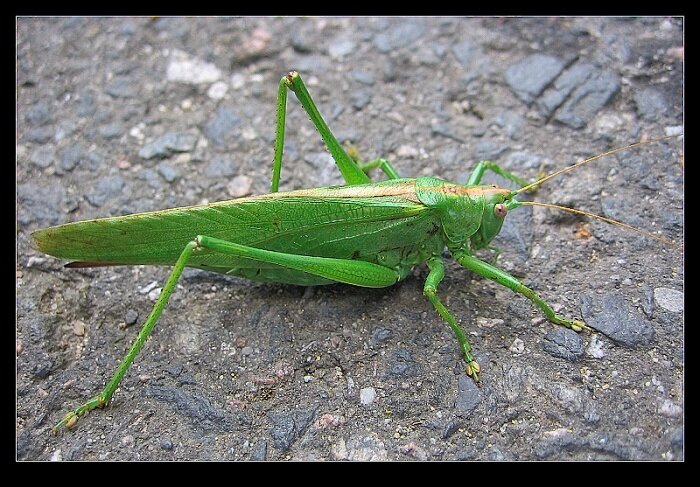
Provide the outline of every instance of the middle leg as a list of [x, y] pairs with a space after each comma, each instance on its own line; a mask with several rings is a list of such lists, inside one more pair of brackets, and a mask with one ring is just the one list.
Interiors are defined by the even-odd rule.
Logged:
[[501, 168], [498, 164], [488, 161], [480, 161], [471, 174], [469, 179], [466, 184], [469, 185], [479, 185], [486, 170], [489, 170], [517, 184], [521, 187], [527, 186], [529, 183], [523, 179]]
[[286, 118], [286, 102], [288, 89], [293, 91], [322, 138], [347, 184], [352, 185], [371, 183], [370, 179], [360, 167], [356, 164], [339, 143], [322, 117], [304, 84], [298, 72], [293, 71], [281, 78], [278, 92], [276, 138], [275, 143], [271, 192], [278, 192], [281, 169]]
[[555, 313], [549, 304], [544, 301], [537, 293], [523, 284], [517, 279], [506, 272], [471, 255], [467, 252], [463, 250], [454, 253], [455, 260], [462, 266], [486, 278], [494, 281], [509, 288], [513, 291], [526, 297], [542, 311], [550, 322], [566, 327], [578, 332], [584, 329], [591, 330], [583, 321], [567, 319]]
[[437, 287], [444, 277], [444, 263], [441, 257], [435, 256], [426, 261], [430, 271], [424, 286], [424, 294], [431, 302], [436, 310], [447, 323], [450, 327], [456, 336], [467, 363], [466, 371], [468, 375], [473, 377], [475, 381], [479, 380], [478, 374], [480, 370], [480, 366], [474, 359], [471, 353], [472, 348], [465, 333], [457, 323], [455, 319], [449, 311], [440, 300], [437, 294]]
[[381, 158], [365, 163], [358, 163], [360, 169], [366, 173], [370, 170], [375, 168], [379, 168], [386, 175], [388, 179], [398, 179], [401, 177], [391, 163], [385, 159]]

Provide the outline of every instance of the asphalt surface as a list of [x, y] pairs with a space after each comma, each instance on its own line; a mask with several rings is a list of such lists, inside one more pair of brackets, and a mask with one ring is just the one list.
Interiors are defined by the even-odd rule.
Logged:
[[[684, 459], [683, 252], [633, 232], [562, 212], [524, 207], [512, 212], [496, 244], [503, 249], [497, 264], [523, 280], [568, 317], [582, 317], [597, 331], [577, 334], [546, 322], [528, 300], [499, 285], [468, 273], [450, 260], [439, 294], [468, 332], [483, 371], [479, 387], [466, 376], [455, 338], [422, 295], [425, 266], [394, 288], [371, 290], [339, 285], [311, 288], [258, 283], [187, 269], [163, 317], [108, 407], [81, 418], [74, 429], [52, 436], [51, 427], [68, 411], [101, 390], [135, 337], [170, 269], [150, 267], [63, 269], [64, 262], [32, 250], [30, 232], [53, 224], [216, 201], [269, 191], [277, 84], [287, 70], [298, 69], [340, 143], [356, 146], [364, 160], [386, 156], [404, 176], [432, 175], [463, 183], [478, 160], [490, 159], [529, 179], [615, 147], [683, 132], [683, 20], [675, 18], [349, 18], [101, 18], [19, 18], [17, 25], [17, 457], [22, 460], [676, 460]], [[683, 239], [683, 139], [673, 138], [604, 158], [544, 184], [532, 198], [591, 211], [635, 225], [681, 243]], [[294, 96], [290, 94], [282, 189], [297, 189], [343, 182]]]

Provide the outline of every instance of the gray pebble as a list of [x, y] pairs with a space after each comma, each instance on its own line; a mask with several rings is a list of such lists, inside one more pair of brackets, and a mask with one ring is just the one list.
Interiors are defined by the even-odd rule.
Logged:
[[81, 146], [76, 143], [67, 146], [59, 152], [58, 156], [59, 162], [58, 167], [63, 171], [71, 171], [80, 163], [83, 156], [83, 152]]
[[126, 21], [121, 22], [119, 26], [119, 32], [126, 35], [130, 36], [137, 33], [139, 28], [138, 24], [129, 20], [124, 20]]
[[376, 35], [373, 40], [375, 46], [380, 52], [385, 53], [392, 51], [399, 48], [404, 48], [411, 47], [416, 41], [422, 37], [426, 29], [425, 25], [413, 22], [408, 22], [400, 18], [398, 22], [389, 26], [386, 30]]
[[157, 173], [154, 169], [150, 168], [145, 168], [138, 173], [138, 178], [145, 181], [148, 186], [153, 189], [158, 189], [162, 187], [162, 182]]
[[30, 441], [31, 439], [30, 431], [27, 429], [23, 429], [19, 434], [16, 441], [16, 450], [17, 458], [22, 458], [28, 453], [31, 443]]
[[250, 456], [250, 460], [255, 461], [265, 461], [267, 454], [267, 441], [260, 441], [254, 445], [252, 452]]
[[455, 461], [469, 461], [475, 459], [477, 452], [473, 447], [468, 446], [455, 454]]
[[359, 70], [353, 70], [350, 74], [352, 79], [360, 83], [370, 86], [374, 85], [375, 81], [373, 74], [371, 72]]
[[564, 62], [560, 59], [552, 56], [541, 54], [533, 54], [512, 65], [506, 70], [505, 77], [507, 83], [516, 96], [524, 102], [528, 104], [541, 94], [548, 85], [560, 74], [564, 67]]
[[210, 178], [226, 178], [234, 176], [236, 172], [236, 168], [232, 160], [223, 156], [215, 156], [206, 164], [205, 171], [205, 175]]
[[33, 128], [25, 132], [23, 139], [28, 142], [31, 142], [39, 144], [43, 144], [49, 141], [53, 137], [54, 133], [54, 129], [50, 126], [42, 126]]
[[49, 123], [51, 120], [51, 114], [49, 105], [43, 101], [39, 101], [30, 107], [27, 111], [26, 115], [26, 119], [30, 125], [36, 126], [40, 126]]
[[83, 157], [80, 163], [82, 167], [87, 169], [91, 171], [97, 171], [101, 167], [105, 166], [105, 158], [100, 149], [95, 149], [83, 154]]
[[432, 50], [435, 55], [436, 56], [440, 59], [443, 59], [445, 55], [446, 55], [448, 51], [447, 47], [443, 44], [433, 44], [432, 46]]
[[63, 212], [60, 207], [65, 203], [66, 196], [65, 189], [60, 185], [55, 184], [44, 187], [39, 186], [33, 183], [26, 183], [17, 185], [16, 192], [18, 204], [17, 215], [18, 222], [22, 224], [28, 224], [34, 222], [44, 225], [58, 224], [62, 219]]
[[[222, 74], [216, 65], [195, 57], [190, 56], [189, 54], [175, 49], [171, 51], [170, 59], [167, 67], [166, 74], [167, 80], [170, 81], [194, 85], [203, 84], [210, 84], [220, 79]], [[188, 31], [187, 26], [184, 31]]]
[[684, 428], [679, 426], [673, 434], [671, 440], [671, 445], [675, 448], [683, 448], [684, 442]]
[[490, 461], [500, 462], [507, 461], [512, 461], [516, 459], [508, 452], [504, 452], [496, 446], [494, 446], [487, 452], [487, 459]]
[[650, 322], [640, 313], [627, 304], [623, 295], [617, 294], [606, 294], [601, 297], [592, 298], [588, 294], [581, 297], [581, 312], [585, 322], [595, 329], [603, 333], [613, 340], [626, 346], [635, 347], [650, 344], [654, 338], [654, 330]]
[[291, 35], [291, 44], [294, 50], [300, 53], [308, 53], [313, 51], [315, 46], [310, 36], [306, 35], [306, 33], [299, 30], [294, 30]]
[[329, 43], [328, 52], [332, 59], [341, 60], [346, 56], [351, 53], [352, 53], [356, 46], [355, 42], [351, 39], [344, 35], [341, 35]]
[[519, 399], [526, 386], [528, 380], [527, 369], [516, 365], [505, 368], [504, 372], [502, 385], [505, 398], [508, 402], [514, 403]]
[[634, 94], [634, 100], [637, 106], [637, 113], [643, 118], [650, 121], [654, 121], [666, 114], [669, 110], [669, 106], [663, 94], [655, 88], [646, 88], [639, 91]]
[[458, 413], [465, 414], [470, 412], [475, 409], [482, 399], [482, 394], [479, 388], [471, 377], [469, 377], [465, 374], [460, 374], [458, 381], [458, 394], [456, 399], [455, 408]]
[[399, 349], [394, 354], [388, 372], [390, 376], [399, 377], [414, 377], [420, 375], [421, 371], [420, 365], [412, 358], [411, 352], [407, 349]]
[[30, 162], [36, 166], [40, 168], [44, 169], [50, 166], [53, 162], [56, 156], [55, 148], [47, 146], [42, 146], [35, 150], [30, 157]]
[[614, 58], [625, 64], [629, 62], [633, 52], [628, 40], [621, 36], [613, 34], [606, 34], [603, 39], [605, 44], [605, 52]]
[[303, 74], [307, 72], [311, 73], [312, 71], [317, 77], [328, 71], [330, 64], [329, 56], [314, 54], [310, 54], [312, 55], [300, 56], [296, 59], [295, 65], [295, 69], [299, 70]]
[[108, 83], [105, 89], [106, 93], [115, 98], [130, 98], [135, 96], [138, 91], [132, 79], [120, 76], [113, 79]]
[[316, 185], [323, 186], [338, 184], [342, 184], [342, 177], [339, 173], [332, 157], [328, 152], [311, 152], [304, 155], [304, 161], [310, 164], [314, 169], [314, 180]]
[[537, 457], [541, 459], [552, 457], [564, 451], [574, 451], [581, 448], [586, 442], [583, 438], [579, 439], [571, 432], [562, 429], [554, 432], [547, 432], [541, 436], [539, 440], [534, 441], [534, 452]]
[[620, 83], [619, 79], [615, 74], [605, 71], [593, 75], [575, 90], [557, 113], [555, 119], [560, 122], [573, 128], [583, 128], [587, 123], [591, 121], [597, 112], [610, 102], [620, 88]]
[[473, 152], [475, 161], [492, 161], [498, 158], [498, 156], [508, 150], [508, 147], [490, 140], [480, 140], [475, 145]]
[[121, 194], [125, 184], [123, 179], [117, 175], [116, 175], [103, 178], [98, 181], [94, 189], [85, 196], [90, 204], [96, 207], [100, 207], [106, 203], [110, 199], [118, 196]]
[[666, 398], [667, 399], [659, 399], [658, 413], [663, 416], [671, 418], [681, 417], [683, 413], [683, 408], [675, 403], [670, 399]]
[[[57, 126], [53, 137], [56, 142], [59, 142], [74, 134], [78, 129], [75, 123], [67, 120], [62, 120]], [[87, 138], [94, 138], [94, 127], [90, 126], [86, 128], [85, 134]]]
[[177, 364], [166, 368], [165, 370], [170, 374], [176, 377], [180, 376], [184, 370], [184, 366], [180, 365], [181, 364]]
[[83, 117], [92, 117], [97, 109], [97, 106], [95, 102], [94, 97], [90, 94], [85, 94], [87, 95], [80, 96], [78, 100], [78, 105], [77, 112], [78, 116]]
[[185, 385], [187, 384], [192, 385], [197, 384], [197, 380], [193, 377], [190, 375], [181, 374], [183, 375], [178, 376], [178, 384], [181, 385]]
[[592, 74], [596, 69], [591, 63], [579, 62], [568, 68], [558, 77], [550, 87], [546, 89], [538, 101], [537, 105], [541, 113], [546, 117], [550, 117], [555, 110], [559, 108], [573, 91], [577, 87], [584, 83]]
[[467, 40], [463, 40], [453, 45], [452, 50], [453, 53], [461, 65], [465, 67], [469, 67], [471, 63], [473, 57], [476, 51], [476, 46], [472, 42]]
[[447, 138], [454, 140], [461, 143], [466, 143], [463, 137], [462, 137], [457, 134], [452, 126], [446, 123], [439, 122], [435, 122], [431, 124], [431, 131], [433, 135], [440, 135]]
[[335, 133], [337, 140], [342, 143], [350, 143], [358, 141], [361, 137], [358, 131], [354, 128], [346, 128], [348, 129], [337, 130]]
[[446, 146], [448, 147], [443, 147], [437, 150], [435, 154], [440, 164], [440, 167], [453, 167], [457, 165], [461, 165], [463, 161], [464, 154], [461, 149], [453, 146]]
[[417, 63], [426, 66], [436, 66], [440, 62], [440, 58], [436, 54], [434, 49], [427, 45], [421, 45], [413, 50], [413, 56]]
[[588, 354], [593, 358], [600, 359], [606, 356], [604, 341], [600, 338], [598, 334], [592, 335], [592, 337], [587, 349]]
[[218, 146], [225, 146], [229, 138], [232, 136], [234, 128], [240, 124], [240, 118], [231, 108], [225, 107], [220, 107], [210, 121], [205, 125], [204, 132], [209, 141]]
[[503, 128], [506, 134], [511, 138], [515, 140], [519, 139], [523, 131], [524, 123], [523, 117], [519, 113], [509, 110], [500, 113], [494, 121], [499, 127]]
[[272, 413], [269, 416], [273, 424], [273, 426], [270, 432], [275, 448], [286, 452], [296, 440], [302, 436], [313, 420], [315, 413], [315, 409], [304, 411], [297, 411], [292, 414], [285, 413], [279, 414]]
[[168, 451], [172, 450], [174, 447], [173, 443], [170, 439], [166, 438], [160, 440], [160, 445], [161, 449]]
[[654, 300], [659, 306], [669, 311], [677, 313], [683, 312], [684, 308], [684, 295], [682, 291], [672, 289], [663, 287], [654, 288]]
[[226, 188], [228, 193], [230, 197], [236, 198], [244, 196], [250, 194], [253, 182], [251, 178], [245, 175], [237, 175], [227, 183]]
[[87, 440], [82, 440], [68, 450], [66, 457], [67, 460], [72, 461], [77, 460], [84, 451], [87, 444]]
[[642, 308], [644, 313], [647, 317], [652, 318], [655, 310], [655, 301], [654, 294], [651, 288], [645, 285], [644, 289], [644, 298], [642, 301]]
[[357, 110], [361, 110], [371, 102], [372, 96], [372, 92], [368, 90], [357, 90], [350, 96], [352, 106]]
[[138, 318], [138, 313], [137, 311], [133, 309], [129, 309], [126, 313], [124, 319], [127, 326], [129, 326], [133, 325], [137, 322]]
[[521, 174], [529, 170], [538, 170], [546, 161], [542, 156], [523, 151], [510, 152], [505, 158], [503, 165], [512, 170], [517, 174]]
[[387, 59], [383, 64], [382, 71], [383, 80], [386, 82], [391, 82], [395, 81], [398, 75], [396, 67], [394, 63]]
[[232, 431], [240, 421], [234, 421], [234, 417], [223, 410], [214, 406], [208, 398], [191, 394], [180, 388], [160, 386], [148, 386], [143, 388], [143, 395], [163, 402], [176, 409], [183, 415], [189, 418], [200, 428], [206, 431]]
[[562, 327], [558, 327], [545, 334], [543, 346], [545, 351], [554, 356], [563, 358], [564, 360], [574, 361], [580, 358], [584, 352], [583, 342], [579, 334], [572, 330], [566, 329]]
[[384, 444], [375, 433], [371, 433], [366, 436], [356, 436], [346, 440], [342, 438], [335, 444], [331, 447], [331, 455], [334, 460], [346, 460], [363, 462], [374, 461], [388, 461], [388, 453]]
[[456, 433], [462, 425], [461, 421], [454, 419], [445, 424], [442, 430], [441, 435], [443, 439], [447, 439]]
[[43, 379], [47, 377], [51, 372], [53, 365], [51, 361], [47, 359], [48, 360], [40, 360], [32, 366], [32, 372], [33, 376], [37, 379]]
[[364, 405], [368, 405], [372, 404], [375, 400], [377, 395], [376, 390], [372, 387], [367, 387], [360, 390], [360, 403]]
[[391, 338], [392, 332], [390, 329], [384, 328], [378, 328], [373, 331], [371, 336], [370, 343], [372, 346], [376, 346], [385, 342]]
[[294, 426], [294, 419], [290, 416], [275, 416], [272, 421], [273, 425], [269, 435], [272, 436], [272, 442], [278, 450], [287, 451], [292, 445], [296, 439], [296, 432]]
[[162, 162], [158, 164], [157, 169], [158, 173], [169, 183], [173, 182], [180, 177], [179, 171], [166, 162]]
[[117, 123], [111, 123], [100, 127], [99, 132], [102, 137], [106, 139], [112, 139], [121, 137], [124, 133], [124, 127]]
[[139, 156], [144, 159], [165, 158], [175, 153], [190, 152], [196, 147], [197, 136], [193, 134], [185, 132], [168, 132], [150, 143], [143, 146], [139, 152]]
[[[330, 106], [327, 113], [329, 120], [336, 120], [345, 111], [346, 107], [344, 104], [333, 102]], [[337, 134], [336, 137], [337, 139]]]

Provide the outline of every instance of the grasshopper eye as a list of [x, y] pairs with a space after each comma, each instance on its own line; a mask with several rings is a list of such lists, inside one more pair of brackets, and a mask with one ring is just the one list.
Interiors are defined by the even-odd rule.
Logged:
[[496, 217], [502, 218], [506, 216], [507, 212], [507, 207], [503, 204], [499, 203], [494, 206], [494, 213]]

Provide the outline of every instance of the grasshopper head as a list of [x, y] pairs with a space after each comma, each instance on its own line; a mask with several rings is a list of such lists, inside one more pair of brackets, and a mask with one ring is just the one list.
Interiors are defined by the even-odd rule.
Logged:
[[517, 192], [494, 186], [483, 186], [484, 210], [482, 217], [481, 224], [477, 231], [471, 237], [471, 247], [475, 250], [487, 247], [491, 241], [500, 231], [505, 218], [509, 211], [521, 205], [514, 197]]

